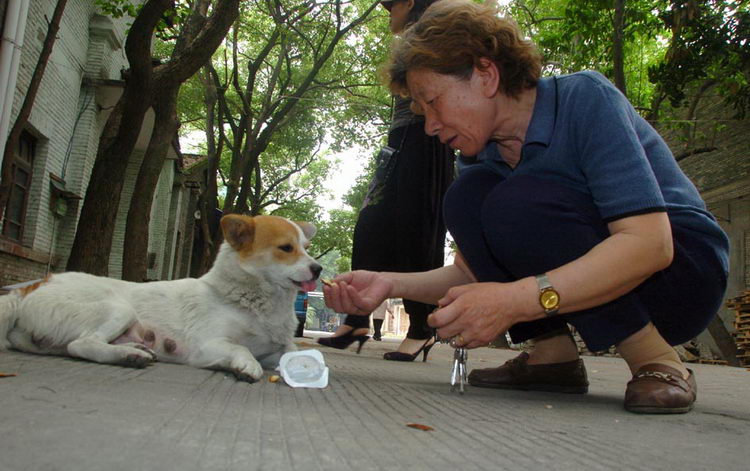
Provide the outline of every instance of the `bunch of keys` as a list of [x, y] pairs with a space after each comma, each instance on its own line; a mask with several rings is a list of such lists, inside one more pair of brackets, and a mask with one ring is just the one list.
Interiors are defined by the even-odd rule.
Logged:
[[440, 339], [441, 343], [449, 344], [454, 347], [454, 358], [450, 381], [451, 387], [451, 392], [455, 391], [457, 386], [460, 394], [464, 394], [464, 387], [468, 382], [466, 364], [468, 356], [468, 352], [466, 348], [462, 347], [456, 347], [455, 342], [455, 338], [450, 339]]
[[455, 391], [457, 381], [458, 382], [460, 395], [464, 393], [464, 385], [468, 383], [467, 376], [466, 363], [468, 355], [466, 347], [457, 347], [454, 352], [454, 359], [451, 377], [451, 392]]

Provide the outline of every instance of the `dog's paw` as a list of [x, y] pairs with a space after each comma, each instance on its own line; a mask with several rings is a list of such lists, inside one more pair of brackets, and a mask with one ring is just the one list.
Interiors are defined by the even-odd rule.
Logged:
[[153, 363], [153, 359], [139, 354], [129, 354], [123, 359], [122, 364], [123, 366], [137, 368], [144, 368], [150, 364]]
[[231, 372], [236, 376], [238, 380], [252, 383], [260, 380], [263, 376], [263, 370], [259, 362], [253, 359], [241, 365], [233, 365]]
[[157, 355], [155, 351], [148, 347], [144, 345], [140, 344], [134, 344], [133, 347], [142, 351], [151, 356], [153, 362], [157, 360]]
[[131, 351], [125, 355], [122, 361], [122, 365], [125, 366], [137, 368], [144, 368], [157, 360], [156, 353], [144, 345], [138, 344], [128, 345]]

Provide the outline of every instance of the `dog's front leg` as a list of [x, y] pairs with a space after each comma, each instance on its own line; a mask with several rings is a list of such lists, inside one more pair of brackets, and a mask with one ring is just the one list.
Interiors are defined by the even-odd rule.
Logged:
[[197, 353], [190, 359], [190, 363], [195, 366], [205, 368], [226, 370], [231, 372], [239, 379], [244, 381], [253, 382], [259, 380], [263, 375], [263, 370], [260, 364], [246, 347], [232, 343], [226, 339], [216, 338], [207, 341], [202, 345]]

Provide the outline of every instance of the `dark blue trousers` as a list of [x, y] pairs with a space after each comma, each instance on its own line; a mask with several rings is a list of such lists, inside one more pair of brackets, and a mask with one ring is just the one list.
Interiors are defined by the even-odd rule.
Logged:
[[[610, 234], [590, 196], [549, 181], [523, 175], [507, 179], [480, 165], [474, 165], [465, 169], [446, 193], [444, 208], [446, 225], [471, 269], [479, 281], [508, 282], [546, 272], [579, 258]], [[590, 351], [600, 351], [618, 343], [642, 328], [650, 321], [671, 345], [687, 342], [702, 332], [719, 309], [726, 286], [726, 274], [718, 258], [701, 236], [673, 225], [674, 261], [668, 268], [656, 273], [628, 294], [598, 307], [530, 322], [516, 324], [509, 330], [513, 342], [518, 343], [574, 325]]]

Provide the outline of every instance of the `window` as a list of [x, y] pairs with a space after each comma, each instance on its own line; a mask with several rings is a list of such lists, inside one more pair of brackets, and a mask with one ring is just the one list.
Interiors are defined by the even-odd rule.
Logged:
[[26, 208], [32, 180], [32, 172], [34, 156], [36, 149], [36, 139], [30, 134], [24, 131], [21, 135], [17, 153], [13, 156], [12, 169], [13, 180], [7, 209], [1, 233], [8, 238], [18, 242], [22, 241], [26, 212]]

